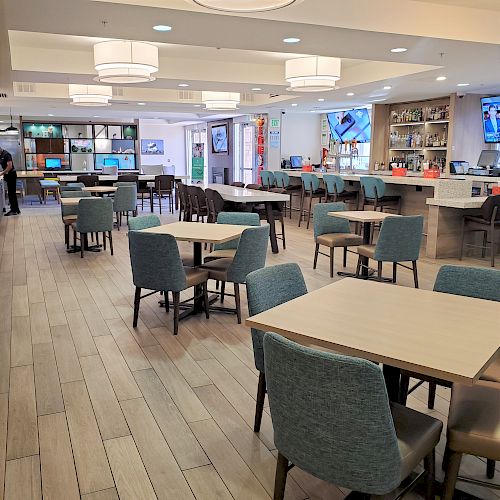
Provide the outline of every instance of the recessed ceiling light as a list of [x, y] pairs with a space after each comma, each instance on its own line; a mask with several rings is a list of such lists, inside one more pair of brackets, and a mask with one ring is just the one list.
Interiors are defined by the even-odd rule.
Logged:
[[288, 43], [292, 44], [294, 43], [298, 43], [302, 40], [300, 38], [296, 37], [286, 37], [288, 38], [284, 38], [283, 41], [284, 43]]
[[92, 116], [95, 118], [99, 118], [101, 116], [97, 115]]
[[387, 100], [385, 99], [372, 99], [372, 100], [368, 102], [381, 102]]
[[311, 113], [315, 113], [317, 111], [315, 110], [310, 110]]
[[138, 102], [137, 105], [141, 106], [145, 106], [147, 104], [143, 102]]
[[463, 87], [468, 86], [471, 84], [467, 83], [460, 83], [456, 85], [459, 87]]
[[383, 88], [384, 90], [388, 90], [392, 89], [392, 86], [386, 85], [388, 86], [384, 86]]
[[194, 107], [201, 107], [201, 104], [195, 104]]
[[51, 114], [49, 112], [48, 116], [50, 117], [53, 117], [54, 115], [55, 114]]
[[172, 30], [172, 27], [168, 25], [156, 25], [152, 28], [156, 31], [163, 32], [167, 32]]
[[323, 98], [318, 98], [319, 103], [320, 102], [324, 102], [326, 100]]
[[291, 106], [294, 107], [298, 106], [298, 104], [296, 103], [292, 103]]
[[248, 13], [253, 12], [261, 12], [283, 8], [293, 4], [298, 0], [237, 0], [239, 1], [231, 0], [188, 0], [189, 3], [194, 3], [200, 6], [215, 10], [230, 12]]
[[250, 90], [255, 91], [261, 91], [262, 89], [263, 88], [255, 87]]
[[447, 79], [447, 77], [445, 76], [439, 76], [435, 79], [438, 81], [443, 81]]
[[182, 83], [178, 84], [178, 87], [189, 87], [189, 84], [185, 83]]
[[392, 48], [391, 51], [393, 53], [402, 53], [407, 51], [409, 49], [402, 47], [395, 47], [397, 48]]
[[354, 96], [355, 94], [352, 92], [348, 92], [346, 95], [350, 97]]

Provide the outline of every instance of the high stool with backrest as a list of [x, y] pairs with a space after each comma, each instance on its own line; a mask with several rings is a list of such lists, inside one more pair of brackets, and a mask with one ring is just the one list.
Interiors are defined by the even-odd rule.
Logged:
[[125, 214], [128, 222], [130, 211], [132, 215], [136, 215], [137, 209], [137, 186], [133, 183], [124, 185], [124, 184], [118, 186], [113, 199], [113, 212], [116, 213], [118, 230], [120, 230], [123, 214]]
[[323, 174], [323, 180], [325, 187], [326, 192], [324, 201], [325, 203], [329, 201], [336, 202], [340, 202], [353, 203], [357, 208], [358, 200], [358, 193], [355, 191], [347, 191], [345, 188], [345, 183], [341, 176], [337, 175], [329, 174]]
[[396, 211], [397, 215], [401, 213], [401, 196], [391, 195], [386, 195], [386, 183], [380, 177], [372, 176], [364, 176], [360, 178], [362, 200], [361, 205], [361, 210], [364, 210], [364, 206], [373, 206], [375, 211], [379, 209], [383, 212], [385, 208], [390, 208]]
[[260, 177], [262, 185], [264, 189], [269, 190], [274, 187], [275, 187], [275, 176], [273, 172], [268, 170], [262, 170], [260, 173]]
[[[393, 264], [392, 282], [396, 284], [397, 274], [397, 265], [413, 271], [414, 283], [415, 288], [418, 288], [418, 281], [417, 262], [419, 255], [422, 240], [423, 224], [423, 216], [396, 216], [392, 217], [387, 217], [382, 223], [379, 236], [376, 245], [359, 245], [358, 250], [359, 255], [356, 274], [359, 278], [362, 264], [362, 256], [377, 261], [378, 267], [378, 279], [382, 281], [382, 266], [383, 262], [389, 262]], [[411, 268], [401, 263], [404, 262], [412, 262]]]
[[434, 500], [435, 448], [439, 441], [443, 423], [439, 420], [401, 405], [389, 403], [381, 367], [369, 361], [304, 347], [276, 334], [266, 333], [264, 340], [265, 374], [274, 432], [274, 442], [278, 451], [274, 495], [275, 500], [284, 499], [287, 474], [292, 467], [296, 466], [318, 478], [365, 495], [383, 495], [395, 490], [423, 460], [425, 470], [414, 480], [405, 485], [397, 498], [411, 489], [419, 478], [426, 477], [426, 500]]
[[179, 202], [179, 221], [183, 220], [186, 221], [191, 221], [192, 217], [190, 212], [189, 199], [188, 200], [187, 186], [180, 181], [176, 186]]
[[[306, 294], [307, 288], [300, 267], [294, 263], [287, 263], [257, 270], [249, 274], [246, 279], [248, 307], [250, 317]], [[261, 423], [266, 391], [266, 386], [263, 344], [264, 332], [253, 328], [251, 329], [255, 366], [259, 373], [259, 377], [254, 426], [254, 432], [259, 432]]]
[[[334, 217], [328, 215], [328, 212], [345, 211], [346, 207], [345, 203], [337, 202], [339, 203], [326, 203], [316, 204], [313, 209], [314, 213], [313, 223], [315, 243], [315, 252], [314, 256], [313, 269], [316, 269], [318, 256], [319, 253], [330, 258], [330, 277], [333, 278], [334, 266], [334, 254], [335, 248], [340, 247], [344, 248], [343, 261], [343, 266], [346, 266], [348, 247], [361, 245], [364, 242], [362, 237], [352, 232], [348, 220]], [[329, 248], [329, 255], [320, 252], [320, 244]]]
[[291, 184], [290, 177], [287, 172], [278, 171], [274, 172], [276, 184], [277, 188], [282, 190], [283, 194], [290, 194], [289, 211], [289, 218], [291, 218], [292, 214], [293, 196], [298, 197], [300, 201], [302, 186], [299, 184]]
[[209, 223], [213, 223], [217, 222], [218, 216], [220, 212], [230, 211], [229, 206], [225, 201], [217, 190], [206, 188], [205, 190], [205, 194], [207, 202], [208, 213], [207, 222]]
[[207, 202], [204, 190], [199, 186], [187, 186], [187, 190], [188, 200], [190, 208], [190, 214], [191, 218], [189, 220], [191, 221], [192, 216], [196, 216], [196, 222], [200, 222], [198, 221], [204, 222], [204, 217], [208, 217], [208, 211]]
[[175, 180], [175, 175], [157, 175], [155, 178], [153, 193], [158, 196], [158, 202], [159, 206], [160, 214], [162, 213], [162, 199], [165, 195], [168, 199], [169, 205], [169, 209], [170, 213], [174, 213], [174, 199], [173, 195]]
[[39, 181], [41, 192], [41, 201], [42, 199], [45, 205], [47, 201], [47, 195], [48, 197], [51, 193], [56, 201], [60, 202], [60, 185], [57, 179], [53, 178], [40, 179]]
[[90, 174], [92, 175], [77, 175], [76, 179], [77, 183], [82, 183], [86, 187], [93, 187], [98, 185], [99, 181], [99, 176], [95, 174]]
[[[174, 299], [174, 335], [177, 335], [180, 312], [180, 292], [189, 288], [198, 286], [202, 286], [206, 317], [209, 317], [207, 284], [208, 272], [199, 268], [192, 268], [184, 267], [180, 255], [175, 237], [168, 234], [157, 234], [138, 231], [129, 231], [129, 247], [133, 279], [135, 288], [133, 327], [137, 327], [140, 303], [140, 299], [162, 290], [167, 298], [168, 292], [172, 292]], [[154, 291], [143, 296], [140, 295], [143, 288]], [[166, 311], [169, 312], [168, 297], [165, 303]], [[195, 296], [193, 300], [199, 298]]]
[[301, 173], [302, 185], [302, 190], [300, 210], [298, 226], [300, 227], [302, 218], [305, 214], [304, 211], [304, 207], [306, 198], [309, 198], [308, 208], [306, 212], [307, 214], [307, 229], [309, 229], [310, 219], [312, 211], [312, 200], [315, 198], [321, 201], [325, 194], [325, 190], [322, 188], [320, 188], [320, 184], [319, 179], [315, 174], [309, 173]]

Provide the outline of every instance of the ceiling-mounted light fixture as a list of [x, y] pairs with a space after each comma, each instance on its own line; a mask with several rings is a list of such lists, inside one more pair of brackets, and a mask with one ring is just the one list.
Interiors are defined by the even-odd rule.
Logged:
[[94, 47], [94, 56], [95, 68], [98, 73], [97, 81], [109, 83], [127, 84], [128, 83], [142, 83], [152, 81], [156, 78], [151, 75], [159, 70], [158, 46], [143, 42], [119, 40], [114, 40], [97, 43]]
[[110, 86], [89, 85], [69, 84], [69, 96], [72, 100], [71, 105], [93, 107], [102, 106], [110, 106], [109, 100], [112, 99], [112, 87]]
[[202, 91], [202, 101], [206, 109], [213, 110], [235, 110], [240, 102], [240, 93], [228, 92], [224, 92]]
[[316, 92], [334, 90], [336, 81], [340, 80], [341, 70], [341, 58], [317, 56], [299, 58], [286, 61], [285, 68], [285, 79], [291, 86], [286, 90], [301, 92]]
[[193, 3], [199, 6], [214, 10], [230, 12], [259, 12], [280, 9], [291, 5], [298, 0], [186, 0], [191, 4]]
[[4, 135], [17, 135], [20, 133], [19, 132], [18, 128], [14, 127], [13, 124], [12, 112], [10, 109], [10, 126], [9, 126], [3, 130], [0, 130], [0, 133]]

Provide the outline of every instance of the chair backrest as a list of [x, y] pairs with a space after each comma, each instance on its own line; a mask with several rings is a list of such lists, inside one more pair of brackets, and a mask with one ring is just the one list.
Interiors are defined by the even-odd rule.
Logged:
[[[250, 316], [255, 315], [294, 299], [307, 293], [307, 288], [300, 267], [294, 263], [286, 263], [257, 270], [249, 274], [246, 280], [248, 307]], [[265, 372], [264, 361], [263, 342], [264, 332], [253, 328], [251, 330], [255, 363], [256, 369], [261, 372]]]
[[136, 174], [121, 174], [119, 175], [118, 176], [118, 182], [136, 183], [138, 186], [138, 175]]
[[222, 197], [218, 191], [209, 188], [205, 188], [205, 194], [208, 208], [211, 215], [211, 221], [215, 222], [219, 213], [224, 209], [224, 201]]
[[275, 184], [275, 177], [273, 172], [268, 170], [263, 170], [260, 172], [260, 176], [263, 187], [267, 189], [272, 188]]
[[187, 193], [187, 185], [183, 184], [182, 182], [178, 182], [176, 185], [177, 192], [179, 197], [180, 205], [180, 209], [182, 210], [186, 210], [188, 202]]
[[84, 184], [85, 187], [92, 187], [98, 185], [99, 178], [98, 175], [93, 174], [91, 175], [78, 175], [77, 178], [77, 182], [80, 183]]
[[164, 174], [155, 176], [155, 188], [158, 190], [166, 191], [170, 191], [171, 192], [174, 188], [175, 181], [175, 177], [172, 175], [162, 175]]
[[111, 165], [113, 166], [103, 166], [102, 169], [102, 174], [105, 175], [117, 175], [118, 173], [118, 167], [115, 165]]
[[262, 190], [264, 189], [263, 186], [262, 186], [258, 184], [254, 184], [250, 183], [252, 184], [248, 184], [244, 187], [247, 189], [258, 190]]
[[310, 173], [306, 173], [302, 172], [301, 177], [302, 181], [304, 190], [308, 192], [313, 192], [319, 189], [320, 184], [319, 179], [315, 174]]
[[234, 187], [241, 187], [241, 188], [245, 187], [245, 184], [242, 182], [232, 182], [230, 185]]
[[206, 206], [206, 198], [204, 190], [198, 186], [187, 186], [187, 192], [191, 205], [197, 212], [201, 207]]
[[129, 218], [128, 223], [128, 227], [129, 231], [136, 231], [152, 227], [156, 227], [161, 225], [160, 218], [154, 214], [149, 215], [134, 217]]
[[434, 291], [439, 292], [495, 301], [500, 302], [500, 270], [483, 268], [465, 267], [461, 266], [443, 265], [439, 271], [434, 286]]
[[128, 235], [129, 239], [129, 248], [134, 286], [142, 288], [161, 291], [183, 291], [187, 285], [186, 277], [176, 240], [172, 235], [164, 234], [146, 233], [142, 231], [130, 231]]
[[253, 227], [244, 230], [240, 238], [238, 246], [232, 263], [227, 272], [228, 280], [235, 283], [244, 283], [248, 274], [256, 270], [264, 267], [266, 259], [269, 234], [269, 223], [258, 227]]
[[[495, 195], [493, 196], [489, 196], [485, 201], [481, 207], [481, 216], [486, 220], [491, 221], [495, 214], [495, 221], [500, 221], [500, 195]], [[494, 215], [495, 208], [497, 209]]]
[[290, 178], [287, 172], [277, 171], [275, 172], [274, 173], [276, 182], [276, 186], [279, 188], [283, 188], [283, 189], [287, 188], [290, 184]]
[[314, 235], [315, 239], [323, 234], [342, 233], [351, 233], [350, 225], [348, 220], [330, 216], [329, 217], [328, 212], [338, 212], [347, 210], [344, 202], [337, 202], [335, 203], [319, 203], [313, 206], [313, 215]]
[[135, 211], [137, 207], [137, 184], [132, 183], [125, 185], [120, 185], [118, 186], [114, 196], [113, 208], [114, 212], [122, 212]]
[[78, 185], [72, 185], [60, 186], [60, 193], [70, 192], [72, 191], [81, 192], [83, 187], [85, 187], [84, 185], [79, 183]]
[[374, 257], [376, 261], [395, 262], [415, 261], [418, 260], [422, 240], [423, 226], [424, 220], [423, 216], [396, 216], [392, 217], [387, 217], [382, 223], [378, 240], [375, 249]]
[[370, 176], [361, 176], [360, 181], [364, 197], [368, 199], [377, 199], [381, 198], [385, 195], [386, 189], [386, 185], [384, 181], [380, 177]]
[[337, 194], [342, 193], [345, 189], [345, 185], [344, 181], [341, 176], [337, 175], [329, 174], [323, 174], [323, 180], [328, 193], [331, 194]]
[[[245, 225], [249, 226], [260, 226], [260, 219], [259, 214], [250, 212], [220, 212], [217, 216], [217, 224], [224, 224]], [[226, 242], [214, 245], [214, 250], [229, 249], [237, 249], [240, 238], [237, 238]]]
[[146, 175], [153, 175], [157, 176], [163, 174], [164, 169], [163, 165], [159, 164], [157, 165], [141, 165], [141, 169], [143, 174]]
[[87, 199], [84, 198], [79, 201], [78, 208], [78, 217], [76, 225], [77, 232], [85, 233], [92, 232], [104, 232], [113, 230], [113, 199], [109, 198]]
[[295, 465], [317, 477], [341, 487], [369, 494], [385, 494], [399, 485], [402, 464], [401, 457], [382, 372], [378, 366], [366, 360], [319, 351], [299, 345], [276, 334], [267, 333], [264, 338], [264, 349], [266, 381], [274, 431], [274, 439], [277, 449]]

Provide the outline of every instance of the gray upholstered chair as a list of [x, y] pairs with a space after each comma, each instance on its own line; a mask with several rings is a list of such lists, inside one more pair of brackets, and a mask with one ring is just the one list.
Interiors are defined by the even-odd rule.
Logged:
[[323, 180], [326, 192], [324, 201], [326, 203], [330, 201], [335, 202], [342, 202], [353, 203], [357, 208], [358, 200], [358, 191], [347, 191], [345, 188], [345, 183], [340, 175], [327, 174], [323, 174]]
[[500, 485], [493, 485], [488, 482], [481, 481], [476, 478], [458, 477], [462, 456], [466, 454], [486, 458], [488, 463], [487, 475], [490, 479], [494, 477], [495, 467], [495, 461], [500, 460], [500, 384], [495, 382], [481, 381], [471, 386], [467, 386], [460, 384], [453, 384], [448, 417], [447, 440], [443, 464], [446, 471], [442, 500], [452, 500], [457, 480], [499, 489]]
[[[320, 203], [325, 193], [325, 189], [320, 187], [320, 182], [318, 177], [316, 174], [303, 172], [301, 175], [302, 183], [302, 189], [300, 210], [298, 226], [300, 227], [302, 218], [307, 216], [307, 229], [309, 229], [310, 219], [312, 212], [311, 208], [312, 206], [312, 201], [315, 197]], [[308, 209], [305, 208], [306, 198], [309, 198]]]
[[156, 194], [158, 198], [158, 202], [160, 214], [162, 213], [162, 201], [164, 196], [168, 198], [169, 205], [169, 209], [170, 213], [174, 214], [174, 191], [175, 179], [174, 175], [162, 175], [164, 174], [155, 176], [154, 186], [153, 191], [153, 196]]
[[379, 209], [383, 212], [385, 208], [393, 208], [399, 215], [401, 212], [401, 196], [386, 195], [386, 184], [382, 178], [374, 176], [364, 176], [360, 178], [361, 191], [362, 197], [361, 210], [364, 210], [365, 205], [373, 206], [375, 210]]
[[[257, 270], [249, 274], [246, 279], [248, 307], [250, 317], [306, 294], [307, 288], [300, 267], [294, 263], [287, 263]], [[255, 413], [254, 432], [259, 432], [261, 423], [266, 391], [266, 385], [263, 344], [264, 332], [253, 328], [251, 329], [255, 366], [259, 373], [259, 379]]]
[[112, 198], [104, 198], [80, 199], [78, 206], [78, 218], [72, 225], [74, 233], [74, 244], [76, 248], [77, 232], [80, 236], [81, 257], [83, 258], [85, 248], [88, 244], [88, 233], [97, 233], [97, 244], [99, 244], [98, 233], [103, 232], [103, 242], [104, 250], [106, 250], [106, 238], [110, 239], [109, 240], [111, 255], [113, 255], [113, 244], [112, 240], [113, 220], [113, 205]]
[[[300, 201], [302, 188], [301, 184], [291, 184], [290, 177], [287, 172], [279, 171], [274, 172], [276, 183], [277, 188], [281, 189], [284, 194], [290, 194], [289, 211], [289, 217], [291, 220], [292, 214], [292, 210], [293, 196], [298, 196]], [[286, 209], [286, 203], [285, 206]]]
[[[178, 333], [180, 305], [180, 292], [188, 288], [195, 287], [195, 300], [197, 286], [202, 286], [206, 316], [209, 317], [207, 282], [209, 275], [207, 271], [200, 268], [188, 268], [183, 266], [176, 240], [172, 235], [148, 233], [139, 231], [129, 231], [129, 247], [133, 279], [135, 288], [133, 327], [137, 326], [141, 299], [162, 290], [166, 296], [165, 305], [167, 312], [169, 311], [168, 291], [172, 291], [174, 299], [174, 336]], [[148, 294], [141, 296], [141, 289], [153, 290]]]
[[269, 225], [266, 224], [261, 226], [249, 228], [244, 230], [240, 238], [234, 258], [220, 258], [206, 263], [201, 267], [209, 272], [209, 278], [222, 282], [220, 296], [223, 303], [225, 291], [225, 283], [230, 282], [234, 284], [234, 293], [236, 308], [232, 309], [222, 308], [228, 312], [236, 312], [238, 324], [241, 324], [241, 306], [239, 285], [245, 283], [247, 275], [252, 272], [265, 266], [269, 234]]
[[[228, 224], [254, 226], [260, 226], [260, 221], [259, 214], [248, 212], [220, 212], [217, 217], [217, 224]], [[239, 242], [239, 238], [227, 242], [214, 245], [214, 250], [203, 259], [205, 263], [221, 258], [234, 258]]]
[[137, 184], [131, 183], [127, 185], [120, 184], [115, 192], [113, 202], [113, 212], [116, 214], [118, 230], [119, 230], [122, 223], [122, 217], [124, 213], [128, 222], [130, 211], [135, 216], [137, 212]]
[[[330, 277], [333, 277], [334, 267], [334, 254], [335, 248], [340, 247], [344, 248], [343, 259], [343, 266], [346, 266], [348, 247], [361, 245], [363, 241], [362, 237], [352, 232], [348, 220], [334, 217], [328, 215], [329, 212], [345, 211], [346, 207], [345, 203], [340, 202], [336, 203], [320, 203], [315, 205], [313, 211], [313, 219], [315, 246], [313, 269], [316, 269], [317, 265], [318, 254], [329, 256], [330, 260]], [[320, 252], [320, 245], [325, 246], [329, 248], [329, 255]]]
[[[65, 243], [67, 248], [69, 248], [70, 238], [70, 234], [69, 229], [72, 224], [77, 220], [78, 210], [78, 205], [65, 205], [61, 203], [61, 212], [62, 220], [64, 224], [65, 228]], [[85, 191], [84, 192], [81, 188], [75, 189], [62, 191], [60, 194], [61, 198], [71, 198], [90, 197], [92, 193]]]
[[152, 227], [156, 227], [161, 225], [160, 219], [157, 215], [153, 214], [150, 214], [142, 216], [134, 217], [129, 218], [127, 222], [128, 227], [129, 231], [137, 231], [145, 229]]
[[383, 495], [393, 490], [424, 460], [425, 469], [420, 476], [427, 476], [426, 498], [434, 500], [435, 447], [439, 441], [443, 422], [398, 404], [390, 405], [381, 369], [370, 361], [319, 351], [299, 345], [276, 334], [265, 334], [264, 342], [265, 373], [274, 432], [274, 441], [279, 453], [276, 472], [274, 500], [283, 500], [288, 470], [294, 465], [323, 480], [367, 495]]
[[[358, 247], [358, 252], [359, 256], [356, 273], [359, 277], [360, 274], [363, 256], [377, 261], [378, 267], [378, 279], [382, 280], [382, 266], [383, 262], [391, 262], [393, 265], [393, 272], [392, 281], [396, 284], [397, 274], [397, 265], [413, 271], [415, 289], [418, 288], [418, 281], [417, 262], [419, 255], [421, 245], [423, 229], [423, 216], [395, 216], [384, 219], [376, 245], [362, 245]], [[411, 268], [402, 264], [402, 262], [412, 262]]]

